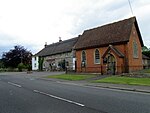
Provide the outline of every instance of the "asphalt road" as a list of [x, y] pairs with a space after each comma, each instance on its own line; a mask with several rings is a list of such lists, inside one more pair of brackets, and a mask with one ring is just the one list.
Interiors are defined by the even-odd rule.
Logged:
[[[105, 88], [97, 88], [85, 86], [81, 86], [73, 84], [56, 81], [49, 81], [39, 80], [40, 75], [36, 76], [36, 75], [32, 76], [20, 73], [13, 74], [9, 73], [0, 73], [0, 113], [150, 113], [150, 94], [146, 93], [133, 92], [129, 91], [112, 90]], [[51, 74], [55, 74], [57, 73], [53, 73]]]

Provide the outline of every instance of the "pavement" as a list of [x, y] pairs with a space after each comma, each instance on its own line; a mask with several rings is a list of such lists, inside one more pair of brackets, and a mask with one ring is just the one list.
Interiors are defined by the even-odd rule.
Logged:
[[107, 75], [99, 76], [97, 78], [78, 81], [72, 81], [59, 79], [49, 78], [45, 78], [45, 76], [52, 75], [62, 74], [65, 72], [33, 72], [28, 74], [25, 72], [8, 72], [4, 73], [0, 73], [1, 76], [1, 74], [6, 75], [17, 75], [21, 76], [20, 75], [28, 77], [28, 76], [36, 79], [44, 80], [49, 81], [53, 81], [66, 84], [78, 85], [83, 86], [99, 87], [104, 88], [114, 89], [121, 90], [132, 91], [137, 92], [150, 93], [150, 86], [146, 86], [134, 85], [116, 84], [106, 83], [92, 83], [91, 81], [96, 79], [100, 79], [105, 77], [109, 77]]
[[[104, 88], [114, 89], [121, 90], [132, 91], [137, 92], [150, 93], [150, 86], [133, 85], [119, 84], [103, 83], [94, 83], [90, 82], [94, 79], [92, 77], [91, 81], [90, 79], [78, 81], [73, 81], [58, 79], [50, 78], [46, 78], [42, 77], [38, 79], [53, 81], [58, 82], [60, 82], [66, 84], [78, 85], [83, 86], [99, 87]], [[95, 79], [101, 79], [109, 76], [105, 75], [102, 75], [104, 76], [100, 76]]]

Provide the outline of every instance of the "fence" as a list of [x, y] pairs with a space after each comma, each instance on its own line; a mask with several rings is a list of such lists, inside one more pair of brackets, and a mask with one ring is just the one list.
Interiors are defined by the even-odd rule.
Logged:
[[119, 66], [111, 67], [105, 66], [102, 66], [98, 67], [80, 67], [76, 68], [76, 72], [87, 73], [93, 73], [108, 74], [118, 74], [131, 72], [143, 69], [143, 66]]

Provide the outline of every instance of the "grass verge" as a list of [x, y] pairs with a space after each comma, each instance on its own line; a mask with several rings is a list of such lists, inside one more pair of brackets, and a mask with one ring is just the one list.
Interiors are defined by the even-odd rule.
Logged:
[[100, 79], [93, 82], [98, 83], [108, 83], [121, 84], [136, 85], [143, 85], [150, 86], [150, 78], [136, 78], [124, 77], [120, 77], [112, 76], [114, 77], [109, 77], [102, 79]]
[[97, 75], [83, 75], [69, 74], [62, 74], [60, 75], [52, 75], [45, 77], [48, 78], [53, 78], [58, 79], [69, 80], [74, 81], [83, 80], [95, 77]]

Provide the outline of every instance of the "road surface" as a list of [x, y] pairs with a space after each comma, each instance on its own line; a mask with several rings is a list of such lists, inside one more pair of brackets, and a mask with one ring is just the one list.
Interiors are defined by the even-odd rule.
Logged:
[[[135, 92], [129, 91], [113, 90], [105, 88], [98, 88], [87, 86], [82, 86], [80, 85], [57, 81], [48, 81], [37, 79], [41, 76], [40, 75], [36, 76], [32, 76], [20, 73], [13, 74], [9, 73], [0, 73], [0, 113], [150, 113], [150, 94], [146, 93]], [[54, 73], [48, 73], [49, 75], [52, 74], [56, 74]]]

